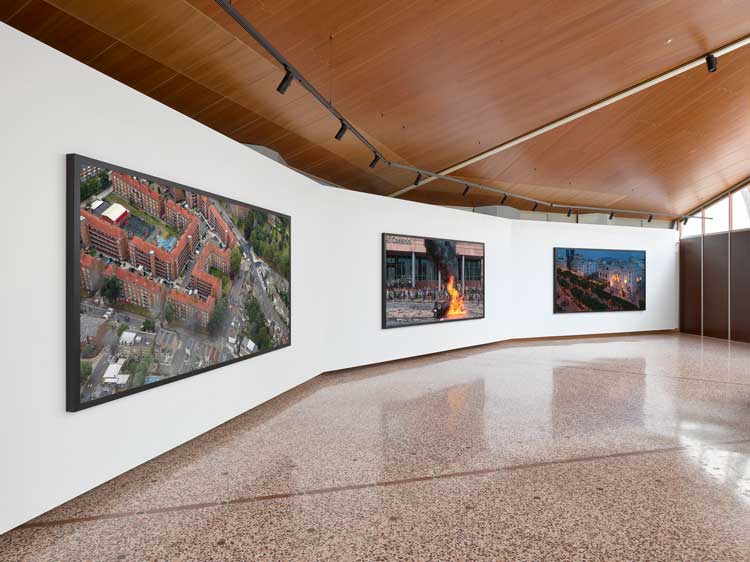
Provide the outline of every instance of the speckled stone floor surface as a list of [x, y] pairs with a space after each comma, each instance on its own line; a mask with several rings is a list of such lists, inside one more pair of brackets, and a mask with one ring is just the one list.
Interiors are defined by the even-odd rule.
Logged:
[[0, 561], [167, 561], [171, 562], [372, 560], [603, 561], [750, 561], [750, 345], [671, 334], [492, 345], [319, 377], [183, 445], [0, 537]]

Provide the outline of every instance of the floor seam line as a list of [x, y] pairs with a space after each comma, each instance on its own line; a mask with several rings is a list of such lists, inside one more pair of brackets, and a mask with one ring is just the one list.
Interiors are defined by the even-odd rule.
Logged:
[[[414, 477], [368, 483], [346, 485], [284, 493], [270, 494], [211, 502], [203, 502], [126, 512], [78, 517], [51, 521], [31, 522], [20, 525], [17, 529], [51, 527], [69, 524], [82, 523], [125, 518], [142, 515], [152, 515], [217, 507], [224, 505], [237, 505], [306, 496], [310, 496], [365, 489], [412, 484], [440, 480], [478, 476], [523, 470], [602, 460], [676, 452], [695, 448], [699, 445], [685, 445], [665, 448], [636, 451], [628, 451], [603, 455], [554, 460], [497, 467]], [[744, 439], [701, 444], [704, 446], [714, 446], [744, 444], [750, 443], [750, 438]]]

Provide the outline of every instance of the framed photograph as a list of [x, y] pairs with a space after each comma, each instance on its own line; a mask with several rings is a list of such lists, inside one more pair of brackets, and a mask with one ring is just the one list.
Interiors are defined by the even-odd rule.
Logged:
[[485, 305], [484, 301], [485, 243], [383, 233], [382, 241], [382, 329], [484, 318]]
[[67, 411], [77, 411], [291, 345], [291, 218], [286, 215], [77, 154], [67, 155]]
[[553, 248], [554, 304], [553, 313], [641, 311], [646, 310], [646, 251], [635, 250], [587, 249], [575, 248]]

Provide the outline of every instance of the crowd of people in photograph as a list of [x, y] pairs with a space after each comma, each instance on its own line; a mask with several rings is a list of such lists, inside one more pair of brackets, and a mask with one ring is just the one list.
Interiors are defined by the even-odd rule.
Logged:
[[[443, 288], [432, 287], [428, 288], [417, 288], [411, 287], [411, 281], [399, 280], [388, 281], [386, 289], [386, 300], [392, 300], [415, 301], [435, 301], [449, 298], [447, 291]], [[483, 291], [480, 287], [475, 288], [471, 287], [464, 290], [459, 282], [458, 288], [465, 301], [470, 302], [483, 302]]]

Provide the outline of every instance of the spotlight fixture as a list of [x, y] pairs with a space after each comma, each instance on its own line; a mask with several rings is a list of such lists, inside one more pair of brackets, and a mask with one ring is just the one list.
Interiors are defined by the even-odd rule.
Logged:
[[567, 217], [570, 217], [572, 213], [572, 208], [569, 208], [567, 212]]
[[706, 59], [707, 68], [708, 72], [716, 72], [718, 66], [718, 62], [716, 57], [712, 54], [710, 54], [706, 57], [705, 61]]
[[462, 196], [466, 196], [470, 189], [470, 186], [466, 185], [466, 186], [463, 192]]
[[649, 215], [648, 221], [646, 222], [651, 223], [653, 219], [653, 215]]
[[416, 186], [418, 186], [422, 179], [422, 174], [420, 173], [418, 173], [415, 179], [414, 184]]
[[377, 154], [375, 154], [373, 159], [369, 165], [370, 168], [375, 168], [377, 164], [378, 164], [380, 160], [380, 156]]
[[612, 211], [611, 210], [609, 217], [610, 222], [612, 219], [613, 221], [614, 216], [614, 212]]
[[279, 84], [276, 91], [282, 94], [285, 94], [294, 79], [293, 75], [288, 68], [287, 68], [284, 76], [282, 80]]
[[538, 204], [539, 203], [535, 202], [533, 208], [532, 207], [532, 212], [536, 211], [537, 207], [538, 209]]
[[336, 134], [335, 137], [336, 140], [339, 141], [343, 138], [348, 129], [348, 127], [342, 120], [340, 128]]
[[688, 217], [684, 217], [682, 221], [683, 226], [687, 224], [688, 220]]
[[502, 207], [505, 203], [508, 197], [508, 195], [506, 194], [504, 194], [502, 199], [500, 203], [500, 204]]

